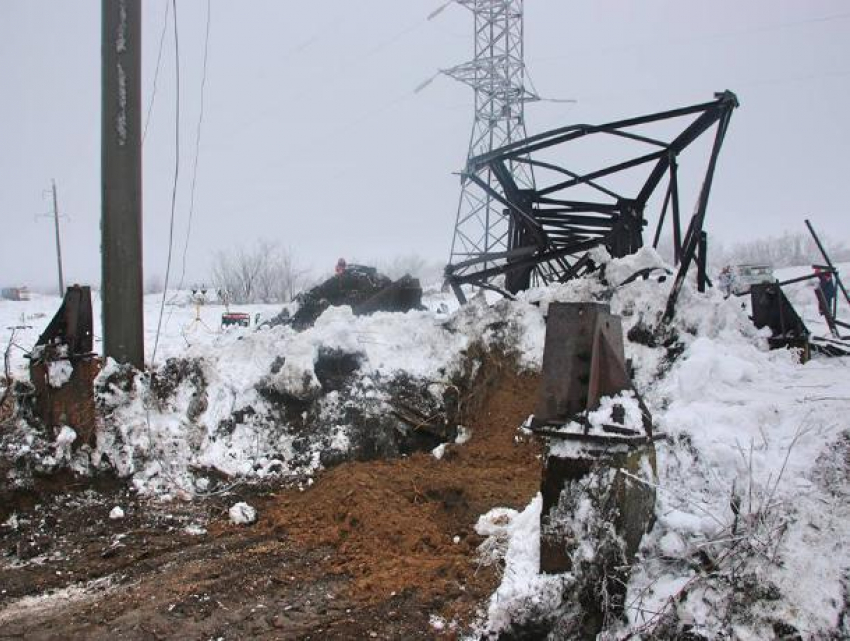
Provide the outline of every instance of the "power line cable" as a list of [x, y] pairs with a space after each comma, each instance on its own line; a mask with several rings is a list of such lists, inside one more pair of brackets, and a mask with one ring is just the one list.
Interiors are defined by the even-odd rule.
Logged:
[[531, 92], [533, 96], [532, 102], [546, 102], [564, 104], [574, 104], [578, 101], [576, 99], [560, 98], [542, 97], [536, 86], [531, 75], [529, 68], [526, 66], [524, 70], [525, 75], [531, 88]]
[[[325, 82], [329, 88], [333, 83], [342, 78], [350, 79], [354, 68], [362, 64], [387, 48], [395, 44], [423, 27], [429, 22], [429, 18], [425, 17], [409, 24], [356, 56], [348, 56], [337, 69], [327, 74], [318, 77]], [[227, 133], [231, 134], [242, 131], [271, 116], [279, 114], [282, 104], [273, 104], [256, 116], [241, 122]], [[314, 36], [291, 50], [285, 55], [284, 60], [308, 47], [326, 35]], [[333, 26], [344, 20], [339, 19], [330, 24]], [[302, 97], [298, 102], [303, 102], [307, 99]], [[446, 6], [455, 1], [451, 0]]]
[[[745, 80], [741, 81], [731, 80], [726, 85], [735, 87], [736, 91], [743, 88], [754, 87], [780, 86], [792, 83], [797, 83], [836, 78], [842, 78], [850, 76], [850, 70], [840, 70], [836, 71], [820, 72], [797, 75], [788, 75], [756, 80]], [[635, 92], [624, 92], [581, 96], [581, 104], [594, 103], [621, 102], [624, 98], [634, 97]], [[698, 94], [704, 90], [704, 85], [699, 85], [695, 83], [692, 89], [688, 84], [680, 84], [676, 87], [681, 91], [694, 92]]]
[[161, 65], [161, 61], [167, 29], [169, 13], [169, 0], [165, 1], [165, 13], [160, 37], [156, 64], [152, 87], [152, 91], [147, 110], [145, 122], [143, 130], [142, 143], [145, 141], [150, 121], [157, 90], [157, 83]]
[[191, 232], [194, 209], [199, 153], [204, 113], [204, 98], [207, 75], [209, 48], [209, 41], [211, 17], [211, 0], [207, 0], [207, 10], [202, 73], [200, 92], [200, 108], [196, 131], [194, 156], [190, 195], [190, 202], [187, 227], [182, 259], [182, 266], [178, 290], [183, 286], [186, 269], [186, 262]]
[[151, 358], [151, 367], [154, 364], [160, 336], [165, 303], [168, 289], [172, 257], [174, 229], [180, 158], [180, 88], [178, 19], [176, 7], [176, 0], [172, 0], [172, 10], [174, 22], [175, 64], [175, 83], [176, 87], [175, 108], [175, 161], [171, 205], [167, 262], [165, 278], [153, 351]]

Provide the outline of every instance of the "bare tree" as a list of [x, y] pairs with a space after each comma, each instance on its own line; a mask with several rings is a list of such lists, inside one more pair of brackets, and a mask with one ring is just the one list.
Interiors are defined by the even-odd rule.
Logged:
[[[738, 243], [728, 246], [710, 237], [708, 255], [710, 265], [713, 270], [717, 270], [727, 265], [739, 265], [750, 264], [769, 265], [775, 268], [802, 266], [823, 263], [823, 258], [813, 239], [806, 233], [794, 233], [786, 232], [779, 236], [768, 236]], [[824, 244], [833, 262], [850, 261], [850, 247], [838, 240], [823, 238]], [[672, 239], [663, 239], [659, 245], [658, 252], [667, 263], [673, 264], [673, 250]]]
[[303, 288], [309, 275], [309, 269], [303, 267], [298, 264], [291, 250], [287, 249], [279, 252], [275, 265], [275, 269], [277, 278], [277, 294], [278, 300], [283, 302], [293, 300], [298, 292]]
[[[777, 268], [806, 265], [823, 262], [823, 259], [814, 241], [808, 234], [787, 232], [779, 236], [766, 237], [737, 244], [722, 254], [725, 264], [766, 264]], [[850, 259], [850, 250], [845, 243], [825, 237], [824, 244], [833, 261], [842, 262]]]
[[212, 266], [213, 281], [217, 288], [228, 292], [232, 301], [240, 304], [261, 302], [266, 303], [285, 302], [293, 298], [304, 281], [308, 271], [298, 265], [291, 251], [282, 247], [279, 243], [267, 240], [258, 240], [251, 248], [247, 249], [241, 247], [230, 251], [220, 251], [215, 254]]

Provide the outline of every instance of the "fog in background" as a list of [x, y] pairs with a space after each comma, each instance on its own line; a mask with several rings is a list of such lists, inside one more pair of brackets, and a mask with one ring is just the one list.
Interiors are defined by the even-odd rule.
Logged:
[[[186, 284], [209, 281], [214, 253], [268, 239], [286, 247], [317, 275], [330, 272], [337, 258], [389, 264], [396, 256], [416, 254], [431, 262], [448, 260], [459, 192], [458, 172], [464, 165], [473, 113], [472, 90], [442, 76], [418, 93], [413, 90], [438, 71], [472, 58], [472, 15], [455, 4], [428, 21], [441, 0], [243, 0], [237, 3], [212, 0], [209, 60], [192, 229], [186, 257]], [[548, 102], [529, 105], [525, 116], [529, 134], [576, 122], [599, 122], [711, 100], [715, 91], [736, 91], [742, 106], [734, 113], [714, 184], [707, 225], [711, 237], [726, 245], [767, 235], [804, 231], [803, 218], [809, 216], [824, 236], [844, 241], [850, 234], [845, 186], [850, 172], [850, 3], [844, 1], [720, 0], [698, 3], [675, 0], [608, 1], [526, 0], [526, 62], [535, 87], [544, 98], [576, 98], [576, 105]], [[0, 0], [0, 285], [53, 286], [56, 278], [52, 221], [34, 216], [51, 210], [44, 192], [54, 177], [58, 187], [66, 283], [98, 283], [100, 272], [100, 1]], [[145, 279], [163, 277], [166, 261], [175, 148], [174, 42], [170, 15], [144, 152]], [[197, 123], [207, 0], [177, 1], [181, 73], [180, 174], [173, 279], [180, 275], [186, 232]], [[143, 112], [150, 102], [167, 0], [143, 1]]]

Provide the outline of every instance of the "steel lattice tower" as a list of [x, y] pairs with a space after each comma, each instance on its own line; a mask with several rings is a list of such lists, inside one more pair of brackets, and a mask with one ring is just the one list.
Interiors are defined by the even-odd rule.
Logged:
[[[475, 157], [526, 137], [524, 103], [539, 98], [525, 88], [523, 13], [523, 0], [454, 0], [459, 4], [471, 10], [475, 21], [475, 58], [471, 61], [443, 71], [446, 75], [472, 87], [475, 93], [475, 112], [467, 159]], [[498, 203], [472, 182], [463, 179], [451, 252], [450, 263], [457, 264], [483, 254], [506, 250], [510, 223]], [[534, 188], [534, 178], [529, 165], [511, 162], [509, 168], [520, 188]], [[499, 186], [495, 178], [489, 171], [482, 178], [490, 185]]]

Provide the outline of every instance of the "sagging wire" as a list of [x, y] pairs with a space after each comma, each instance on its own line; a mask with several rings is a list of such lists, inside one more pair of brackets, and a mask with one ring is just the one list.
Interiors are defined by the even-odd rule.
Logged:
[[[204, 100], [208, 66], [211, 18], [211, 0], [207, 0], [207, 8], [202, 71], [200, 90], [200, 100], [199, 115], [196, 130], [194, 155], [190, 193], [190, 201], [187, 226], [182, 258], [182, 264], [180, 277], [177, 287], [178, 292], [183, 288], [186, 270], [188, 250], [191, 234], [194, 209], [200, 146], [204, 113]], [[173, 305], [165, 322], [167, 328], [173, 314]], [[186, 335], [186, 331], [181, 329], [181, 333], [188, 348], [190, 344]], [[195, 321], [200, 321], [210, 333], [215, 333], [200, 320], [198, 313]]]
[[159, 43], [157, 58], [152, 86], [152, 91], [146, 114], [145, 124], [143, 129], [142, 142], [144, 144], [151, 118], [152, 111], [157, 91], [157, 83], [161, 65], [161, 60], [164, 46], [164, 42], [167, 30], [169, 14], [169, 0], [165, 1], [165, 13]]
[[439, 15], [449, 6], [453, 4], [454, 0], [449, 0], [436, 9], [429, 13], [426, 19], [427, 21], [431, 21]]
[[180, 71], [178, 17], [176, 7], [176, 0], [172, 0], [172, 9], [174, 21], [175, 63], [175, 83], [176, 87], [175, 110], [175, 161], [172, 191], [168, 249], [166, 272], [153, 350], [151, 358], [151, 366], [154, 366], [161, 331], [164, 308], [168, 290], [173, 249], [174, 224], [175, 219], [177, 192], [179, 177], [180, 149]]
[[194, 156], [190, 194], [190, 203], [188, 217], [186, 236], [183, 250], [181, 275], [178, 286], [178, 291], [183, 286], [186, 268], [186, 261], [190, 238], [193, 218], [200, 145], [204, 112], [204, 99], [207, 74], [211, 17], [211, 0], [207, 0], [207, 10], [201, 83], [200, 92], [200, 108], [196, 131]]

